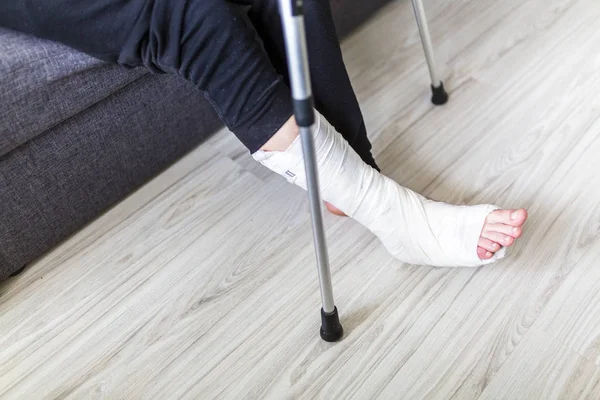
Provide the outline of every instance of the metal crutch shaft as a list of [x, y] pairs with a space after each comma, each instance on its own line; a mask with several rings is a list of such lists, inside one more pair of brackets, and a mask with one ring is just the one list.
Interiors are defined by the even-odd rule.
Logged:
[[432, 44], [425, 12], [423, 5], [422, 0], [411, 0], [417, 23], [426, 60], [428, 67], [431, 80], [432, 97], [431, 100], [434, 105], [441, 105], [446, 103], [448, 99], [448, 95], [444, 88], [443, 83], [439, 78]]
[[344, 334], [334, 302], [328, 253], [324, 229], [317, 167], [312, 129], [315, 117], [314, 112], [306, 42], [303, 7], [303, 0], [279, 0], [279, 9], [282, 21], [293, 102], [295, 119], [300, 129], [301, 140], [302, 144], [313, 233], [322, 303], [321, 316], [322, 323], [320, 334], [323, 340], [331, 342], [339, 340]]

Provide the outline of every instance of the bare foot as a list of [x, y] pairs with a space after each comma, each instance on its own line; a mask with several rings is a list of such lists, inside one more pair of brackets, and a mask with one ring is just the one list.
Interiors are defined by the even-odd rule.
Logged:
[[489, 214], [484, 225], [478, 243], [477, 254], [481, 260], [490, 259], [496, 251], [497, 251], [503, 246], [510, 246], [514, 244], [515, 240], [522, 235], [522, 228], [528, 217], [526, 209], [519, 209], [517, 210], [497, 210]]

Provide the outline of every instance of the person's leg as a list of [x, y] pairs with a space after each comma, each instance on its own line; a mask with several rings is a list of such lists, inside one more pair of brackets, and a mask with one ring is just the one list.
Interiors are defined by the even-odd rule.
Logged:
[[[456, 206], [429, 200], [391, 180], [363, 162], [346, 141], [318, 112], [314, 134], [316, 156], [322, 197], [365, 226], [377, 235], [391, 254], [405, 262], [438, 266], [479, 266], [498, 260], [504, 256], [506, 247], [510, 246], [522, 233], [522, 226], [528, 217], [525, 210], [504, 210], [490, 205], [468, 206]], [[303, 161], [302, 147], [298, 135], [298, 129], [292, 117], [263, 149], [254, 154], [255, 159], [300, 187], [306, 189]]]
[[[316, 109], [341, 133], [351, 146], [366, 163], [379, 170], [371, 152], [372, 147], [368, 137], [360, 107], [345, 66], [328, 0], [304, 0], [304, 6], [309, 64]], [[289, 81], [285, 53], [284, 37], [280, 20], [277, 0], [234, 0], [239, 2], [252, 5], [249, 15], [275, 68]]]
[[[306, 0], [304, 4], [307, 39], [315, 105], [325, 118], [318, 116], [320, 122], [316, 128], [315, 137], [322, 196], [329, 205], [334, 205], [372, 230], [395, 256], [403, 261], [443, 266], [481, 265], [503, 257], [506, 246], [510, 246], [521, 234], [527, 215], [526, 210], [500, 210], [491, 206], [459, 207], [430, 201], [380, 174], [373, 158], [362, 115], [345, 67], [327, 0]], [[282, 128], [254, 157], [295, 184], [305, 188], [302, 150], [298, 138], [298, 129], [292, 117]], [[289, 80], [285, 59], [285, 49], [281, 24], [276, 0], [235, 0], [253, 5], [249, 14], [274, 65]]]
[[223, 121], [253, 153], [263, 146], [293, 114], [289, 89], [283, 79], [275, 70], [256, 37], [256, 33], [241, 17], [231, 4], [223, 0], [188, 1], [184, 0], [51, 0], [2, 0], [0, 4], [0, 25], [19, 31], [62, 43], [101, 59], [128, 67], [144, 66], [155, 72], [177, 74], [192, 82], [212, 104]]

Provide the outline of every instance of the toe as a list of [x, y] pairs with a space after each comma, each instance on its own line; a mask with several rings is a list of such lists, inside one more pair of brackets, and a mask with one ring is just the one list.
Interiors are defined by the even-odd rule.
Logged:
[[523, 225], [527, 219], [527, 211], [524, 209], [519, 209], [515, 210], [498, 210], [494, 211], [487, 216], [486, 222], [492, 224], [504, 224], [519, 227]]
[[484, 230], [481, 234], [481, 237], [497, 243], [503, 246], [509, 246], [513, 244], [514, 242], [514, 238], [512, 237], [499, 232], [493, 231], [488, 231]]
[[528, 216], [527, 210], [523, 209], [517, 209], [511, 213], [511, 221], [512, 221], [511, 225], [518, 227], [520, 227], [525, 224], [526, 220], [527, 220]]
[[478, 242], [478, 246], [481, 248], [485, 249], [485, 250], [493, 253], [499, 250], [501, 246], [497, 243], [485, 238], [481, 237], [480, 237]]
[[486, 224], [483, 230], [490, 232], [497, 232], [506, 235], [510, 236], [516, 239], [520, 237], [522, 233], [522, 228], [503, 224]]
[[484, 248], [478, 247], [477, 250], [478, 257], [482, 260], [490, 259], [493, 255], [491, 252], [485, 250]]

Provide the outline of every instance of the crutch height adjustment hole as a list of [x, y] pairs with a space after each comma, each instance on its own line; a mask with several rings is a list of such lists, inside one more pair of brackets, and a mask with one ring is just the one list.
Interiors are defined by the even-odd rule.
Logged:
[[292, 6], [292, 16], [303, 16], [304, 14], [304, 4], [303, 6], [304, 1], [302, 0], [291, 0]]

